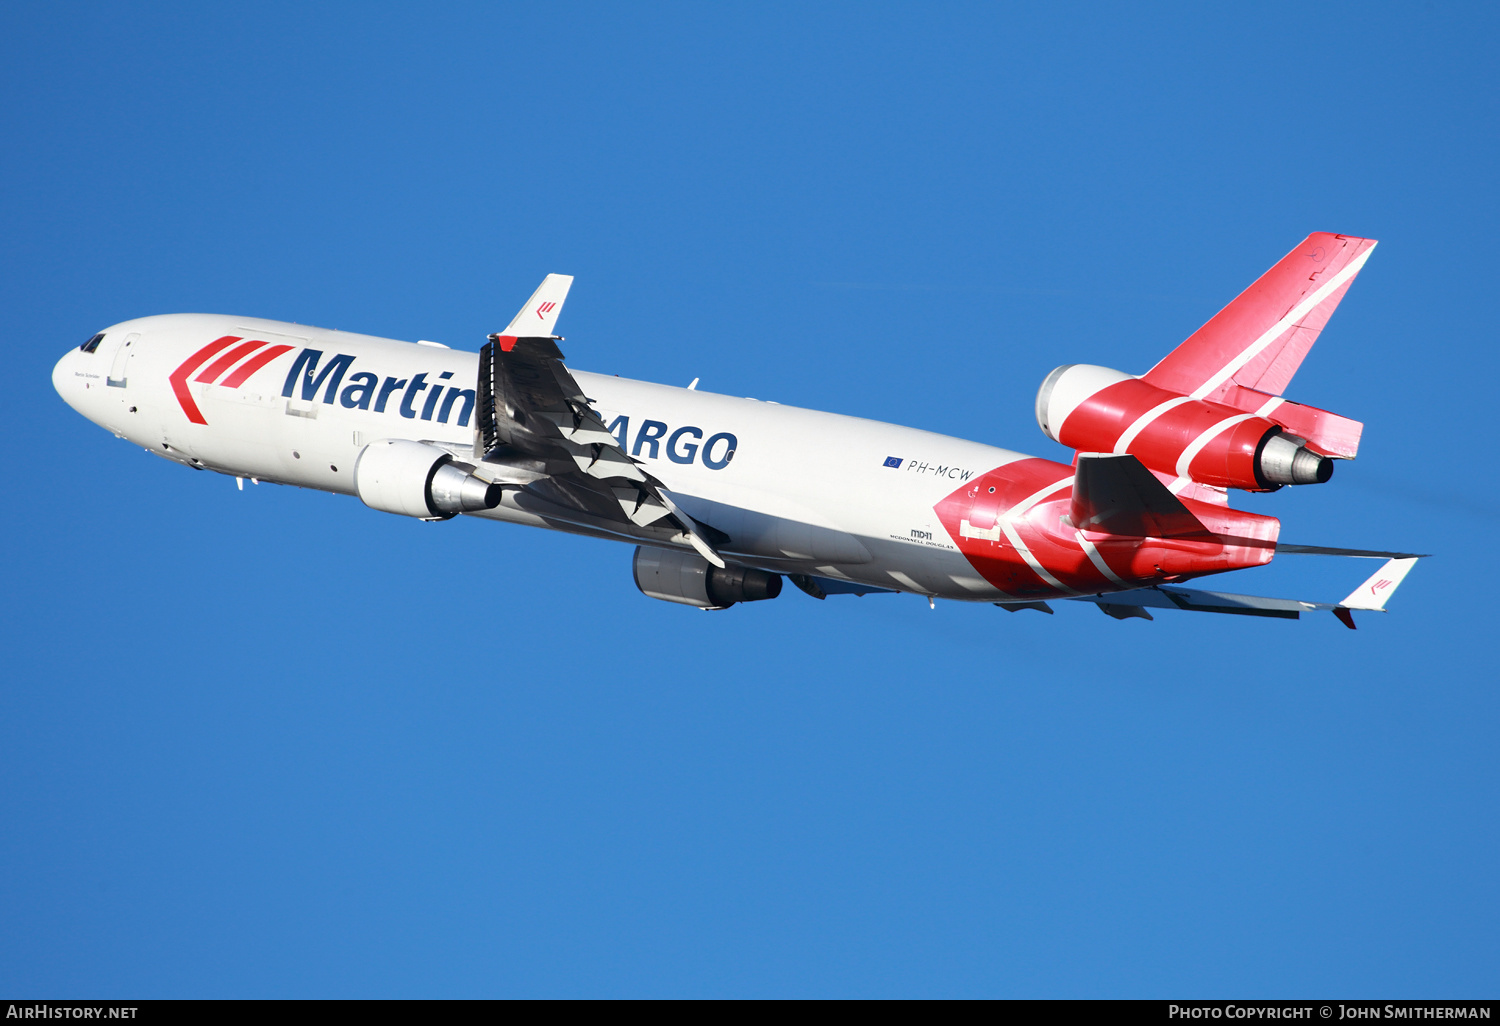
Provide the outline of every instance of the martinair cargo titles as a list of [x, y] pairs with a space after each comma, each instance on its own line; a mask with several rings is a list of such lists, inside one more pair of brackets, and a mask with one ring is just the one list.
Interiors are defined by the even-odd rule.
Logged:
[[[1418, 557], [1412, 555], [1278, 544], [1279, 520], [1229, 508], [1228, 490], [1264, 491], [1329, 481], [1335, 460], [1355, 458], [1362, 424], [1281, 396], [1375, 245], [1373, 240], [1317, 232], [1310, 236], [1153, 368], [1137, 376], [1090, 364], [1058, 367], [1042, 383], [1035, 410], [1043, 434], [1078, 451], [1071, 465], [905, 427], [682, 388], [578, 371], [565, 366], [553, 331], [573, 278], [550, 274], [506, 329], [475, 353], [253, 318], [192, 314], [154, 316], [114, 324], [63, 357], [52, 372], [55, 388], [75, 410], [118, 436], [190, 468], [356, 496], [372, 509], [434, 522], [460, 514], [632, 542], [636, 585], [647, 596], [710, 610], [779, 596], [784, 576], [812, 597], [894, 591], [1052, 613], [1049, 600], [1087, 600], [1118, 620], [1165, 608], [1290, 618], [1325, 608], [1353, 628], [1352, 610], [1380, 610]], [[1380, 570], [1339, 604], [1212, 593], [1181, 586], [1195, 577], [1268, 563], [1278, 551], [1387, 557]]]

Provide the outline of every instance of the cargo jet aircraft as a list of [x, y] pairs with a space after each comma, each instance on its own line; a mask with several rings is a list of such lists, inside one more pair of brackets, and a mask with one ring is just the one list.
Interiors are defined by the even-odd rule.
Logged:
[[[1228, 489], [1263, 491], [1328, 482], [1336, 459], [1355, 458], [1362, 424], [1281, 396], [1376, 242], [1318, 232], [1309, 237], [1152, 369], [1138, 376], [1088, 364], [1058, 367], [1042, 383], [1035, 410], [1043, 434], [1078, 451], [1072, 466], [912, 428], [723, 395], [571, 370], [553, 332], [573, 278], [550, 274], [510, 324], [475, 353], [245, 317], [179, 314], [125, 321], [95, 335], [57, 362], [52, 381], [62, 398], [85, 417], [159, 456], [195, 469], [352, 495], [373, 509], [433, 522], [466, 515], [633, 542], [635, 584], [650, 597], [712, 610], [779, 596], [783, 575], [812, 597], [894, 591], [1052, 613], [1048, 600], [1083, 600], [1120, 619], [1173, 609], [1291, 618], [1306, 610], [1328, 609], [1353, 628], [1352, 610], [1381, 610], [1417, 556], [1278, 544], [1279, 520], [1229, 508]], [[1195, 577], [1268, 563], [1279, 550], [1388, 558], [1379, 571], [1340, 603], [1316, 603], [1200, 591], [1180, 586]]]

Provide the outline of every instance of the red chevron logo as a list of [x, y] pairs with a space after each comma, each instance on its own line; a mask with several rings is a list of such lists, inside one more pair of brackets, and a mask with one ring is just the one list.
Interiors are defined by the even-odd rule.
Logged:
[[557, 307], [557, 303], [548, 301], [540, 304], [537, 310], [537, 316], [541, 319], [545, 319], [545, 314], [550, 312]]
[[212, 384], [227, 371], [239, 364], [220, 384], [228, 388], [238, 388], [254, 373], [279, 356], [291, 350], [292, 346], [278, 344], [251, 356], [267, 344], [263, 341], [251, 341], [235, 346], [242, 338], [235, 336], [224, 336], [193, 353], [168, 376], [175, 397], [191, 423], [207, 425], [206, 420], [188, 388], [188, 379], [199, 368], [213, 360], [193, 381]]

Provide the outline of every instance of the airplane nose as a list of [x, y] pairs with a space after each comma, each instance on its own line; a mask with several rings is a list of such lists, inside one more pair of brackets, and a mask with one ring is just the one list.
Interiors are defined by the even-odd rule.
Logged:
[[59, 396], [71, 405], [75, 405], [72, 394], [74, 390], [73, 383], [73, 369], [76, 363], [74, 358], [77, 354], [77, 349], [71, 349], [55, 364], [52, 374], [52, 383]]
[[94, 390], [103, 384], [102, 378], [88, 373], [86, 365], [90, 355], [73, 348], [63, 355], [55, 365], [52, 374], [52, 384], [61, 398], [77, 412], [89, 417], [90, 398], [94, 395]]

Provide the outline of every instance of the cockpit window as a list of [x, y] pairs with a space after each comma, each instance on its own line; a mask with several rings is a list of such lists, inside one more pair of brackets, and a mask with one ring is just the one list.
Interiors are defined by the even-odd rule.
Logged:
[[90, 353], [95, 352], [98, 346], [104, 337], [104, 333], [100, 333], [93, 336], [80, 347], [81, 352]]

